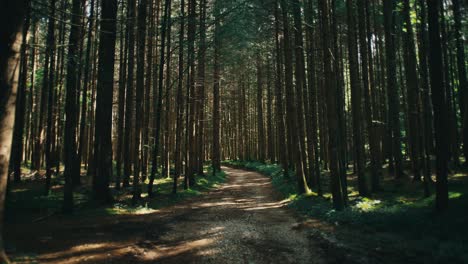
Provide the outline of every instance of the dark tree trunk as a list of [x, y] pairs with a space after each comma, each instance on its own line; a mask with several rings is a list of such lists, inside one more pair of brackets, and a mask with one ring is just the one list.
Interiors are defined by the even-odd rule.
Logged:
[[2, 129], [0, 131], [0, 262], [9, 263], [9, 260], [5, 253], [4, 248], [3, 232], [4, 230], [3, 221], [5, 210], [4, 204], [7, 186], [8, 176], [9, 161], [11, 153], [11, 144], [13, 136], [13, 129], [15, 117], [15, 108], [18, 85], [20, 58], [20, 51], [22, 39], [21, 40], [27, 0], [5, 0], [0, 2], [0, 22], [2, 26], [0, 29], [0, 126]]
[[197, 126], [196, 131], [196, 141], [195, 143], [197, 152], [196, 153], [196, 172], [199, 176], [204, 174], [203, 166], [204, 160], [204, 134], [205, 102], [206, 98], [205, 91], [205, 85], [206, 51], [207, 47], [206, 42], [206, 0], [200, 0], [200, 4], [199, 8], [200, 12], [199, 25], [199, 33], [198, 64], [197, 72], [198, 76], [197, 90], [197, 101], [196, 106], [197, 110], [196, 122]]
[[220, 143], [220, 66], [219, 62], [220, 52], [219, 50], [221, 45], [220, 40], [219, 32], [220, 28], [219, 17], [219, 10], [215, 5], [215, 15], [214, 44], [214, 53], [213, 86], [213, 134], [212, 157], [212, 164], [213, 174], [215, 174], [221, 170]]
[[155, 139], [153, 147], [152, 167], [149, 184], [148, 185], [148, 196], [152, 198], [153, 192], [153, 186], [157, 171], [157, 157], [159, 150], [160, 143], [161, 117], [162, 107], [163, 85], [163, 79], [165, 60], [166, 33], [168, 29], [168, 20], [170, 15], [169, 12], [169, 7], [171, 4], [171, 0], [165, 0], [164, 15], [162, 24], [161, 29], [161, 45], [159, 69], [158, 90], [158, 94], [156, 102], [155, 100], [156, 112], [156, 116], [154, 120], [155, 124]]
[[262, 62], [259, 55], [257, 55], [257, 60], [256, 64], [257, 70], [256, 76], [257, 74], [257, 127], [258, 137], [257, 148], [258, 160], [263, 163], [265, 160], [265, 133], [264, 129], [263, 108], [263, 71], [262, 66], [263, 68]]
[[[369, 196], [369, 191], [367, 185], [367, 180], [365, 174], [365, 154], [363, 137], [362, 112], [362, 88], [359, 75], [358, 52], [356, 27], [357, 23], [356, 19], [355, 2], [352, 0], [347, 0], [348, 34], [349, 59], [351, 92], [351, 97], [353, 128], [353, 134], [355, 155], [354, 159], [357, 165], [356, 171], [358, 178], [358, 188], [360, 196]], [[363, 72], [368, 70], [363, 67]]]
[[185, 16], [185, 1], [181, 0], [180, 7], [180, 20], [179, 43], [178, 74], [178, 82], [176, 98], [176, 139], [174, 157], [175, 155], [175, 173], [173, 183], [173, 193], [177, 193], [177, 178], [181, 175], [182, 171], [182, 152], [181, 154], [183, 127], [183, 104], [184, 106], [183, 97], [183, 90], [184, 68], [184, 38]]
[[112, 157], [112, 110], [114, 77], [115, 47], [116, 39], [116, 18], [118, 6], [117, 0], [101, 0], [101, 15], [99, 41], [99, 62], [97, 80], [96, 107], [95, 141], [94, 146], [94, 159], [96, 170], [93, 179], [93, 196], [95, 200], [105, 203], [112, 202], [112, 197], [109, 188], [109, 182], [110, 178], [113, 174]]
[[417, 132], [421, 129], [420, 118], [420, 99], [417, 68], [416, 62], [417, 62], [414, 39], [413, 30], [411, 23], [410, 10], [410, 6], [409, 1], [403, 1], [403, 17], [405, 24], [405, 30], [403, 33], [404, 55], [406, 83], [408, 103], [409, 143], [410, 156], [412, 163], [413, 174], [414, 180], [421, 181], [421, 171], [422, 169], [421, 164], [420, 135], [421, 131]]
[[431, 168], [431, 158], [430, 156], [434, 149], [433, 122], [433, 113], [430, 95], [428, 67], [427, 58], [428, 60], [428, 37], [426, 23], [427, 23], [426, 14], [426, 4], [424, 0], [418, 0], [420, 9], [419, 12], [420, 25], [418, 35], [418, 51], [419, 51], [418, 55], [420, 63], [419, 68], [421, 88], [421, 95], [423, 118], [424, 139], [421, 143], [423, 147], [424, 157], [424, 173], [425, 181], [431, 182], [432, 169]]
[[285, 78], [287, 114], [288, 126], [288, 135], [290, 135], [291, 141], [291, 145], [294, 151], [291, 151], [292, 157], [295, 167], [295, 171], [297, 179], [298, 189], [298, 193], [306, 193], [311, 191], [308, 188], [304, 173], [303, 163], [301, 157], [302, 153], [299, 138], [299, 130], [301, 129], [298, 123], [297, 104], [294, 102], [295, 96], [293, 81], [293, 75], [292, 68], [293, 70], [291, 39], [289, 29], [288, 7], [285, 0], [280, 0], [283, 23], [284, 45]]
[[189, 0], [189, 13], [187, 38], [188, 40], [188, 58], [187, 81], [187, 127], [186, 150], [186, 176], [184, 187], [187, 188], [195, 184], [195, 167], [196, 163], [195, 142], [195, 136], [196, 132], [195, 125], [195, 120], [196, 116], [195, 111], [195, 103], [196, 105], [195, 96], [195, 57], [196, 13], [196, 0]]
[[427, 0], [428, 12], [429, 35], [430, 51], [429, 56], [430, 76], [432, 96], [432, 100], [434, 111], [435, 148], [436, 152], [436, 208], [439, 212], [447, 210], [448, 204], [448, 188], [447, 184], [448, 164], [448, 138], [445, 132], [448, 124], [447, 119], [447, 115], [446, 94], [444, 89], [442, 51], [440, 34], [439, 11], [439, 0]]
[[142, 161], [143, 153], [142, 153], [144, 146], [141, 145], [141, 136], [143, 124], [142, 121], [143, 111], [144, 81], [145, 66], [146, 34], [147, 0], [139, 0], [138, 13], [137, 50], [137, 64], [136, 97], [135, 125], [134, 144], [134, 167], [133, 190], [133, 196], [132, 200], [134, 203], [141, 199], [140, 172]]
[[332, 57], [335, 57], [332, 53], [330, 34], [330, 22], [329, 18], [330, 10], [330, 5], [328, 0], [319, 0], [319, 7], [321, 12], [323, 56], [324, 77], [326, 90], [327, 113], [329, 142], [328, 142], [330, 170], [331, 172], [331, 188], [333, 203], [336, 210], [342, 210], [345, 205], [345, 196], [342, 191], [343, 191], [340, 173], [341, 173], [341, 163], [339, 159], [338, 149], [338, 129], [337, 92], [336, 84], [333, 80], [335, 73], [333, 72]]
[[73, 0], [72, 5], [72, 17], [71, 22], [72, 24], [69, 39], [69, 43], [67, 63], [66, 97], [65, 106], [65, 116], [66, 114], [64, 141], [64, 176], [65, 180], [64, 195], [64, 211], [69, 212], [73, 211], [73, 186], [80, 185], [80, 170], [75, 166], [78, 164], [77, 159], [76, 131], [77, 127], [77, 114], [78, 110], [76, 96], [77, 98], [77, 81], [79, 64], [78, 57], [79, 47], [80, 23], [83, 0]]
[[376, 191], [380, 189], [380, 181], [382, 166], [381, 168], [380, 149], [378, 139], [378, 128], [376, 124], [377, 122], [372, 110], [374, 104], [372, 103], [371, 94], [374, 89], [373, 84], [373, 76], [370, 37], [368, 41], [368, 36], [370, 33], [370, 29], [368, 12], [366, 12], [366, 1], [362, 0], [358, 0], [359, 36], [360, 51], [362, 67], [362, 80], [364, 91], [364, 99], [365, 117], [367, 128], [367, 134], [369, 139], [369, 143], [371, 166], [371, 175], [372, 173], [371, 181], [372, 191]]
[[[276, 109], [276, 114], [275, 118], [277, 123], [278, 145], [282, 145], [286, 148], [288, 148], [287, 140], [286, 136], [284, 118], [282, 84], [281, 55], [282, 57], [280, 42], [280, 25], [278, 5], [278, 0], [275, 3], [275, 46], [276, 54], [275, 58], [276, 68], [275, 89]], [[288, 174], [288, 160], [287, 156], [288, 150], [283, 151], [279, 151], [279, 157], [282, 168], [286, 177]]]
[[80, 169], [83, 158], [84, 151], [86, 147], [86, 141], [87, 137], [86, 128], [86, 124], [88, 108], [88, 89], [90, 85], [90, 81], [91, 59], [91, 50], [92, 50], [94, 34], [93, 35], [94, 25], [94, 12], [95, 0], [91, 0], [90, 5], [90, 10], [89, 17], [90, 17], [87, 35], [87, 47], [85, 56], [84, 75], [82, 95], [81, 110], [80, 127], [79, 138], [78, 155], [77, 159], [78, 169]]
[[460, 0], [452, 0], [453, 6], [453, 12], [455, 24], [454, 25], [455, 36], [457, 53], [457, 65], [459, 84], [458, 90], [459, 96], [459, 103], [461, 112], [462, 124], [463, 151], [465, 159], [465, 165], [468, 165], [468, 99], [468, 85], [466, 69], [466, 65], [464, 47], [464, 42], [462, 34], [462, 16], [460, 4]]
[[167, 21], [167, 33], [166, 58], [165, 85], [166, 88], [164, 101], [165, 109], [164, 126], [163, 147], [161, 155], [162, 161], [162, 177], [170, 177], [170, 171], [171, 137], [172, 139], [171, 128], [172, 123], [171, 120], [171, 102], [172, 98], [171, 93], [172, 90], [171, 85], [171, 56], [172, 58], [171, 49], [171, 36], [172, 20], [171, 16], [172, 12], [172, 7], [170, 4], [168, 12], [169, 15]]
[[387, 81], [388, 113], [389, 119], [388, 125], [391, 133], [391, 139], [392, 157], [395, 162], [395, 178], [401, 178], [404, 174], [403, 170], [401, 146], [401, 137], [400, 120], [399, 116], [400, 112], [399, 107], [399, 96], [396, 75], [397, 74], [396, 67], [395, 29], [395, 10], [396, 2], [392, 1], [383, 1], [383, 5], [385, 36], [385, 49], [386, 59]]
[[305, 10], [306, 31], [307, 47], [307, 59], [308, 81], [308, 94], [310, 107], [308, 112], [306, 114], [308, 127], [308, 132], [307, 139], [312, 143], [313, 151], [309, 147], [309, 152], [314, 151], [308, 155], [313, 157], [313, 166], [309, 163], [309, 167], [313, 167], [312, 178], [312, 184], [317, 190], [318, 195], [322, 196], [322, 188], [320, 179], [321, 177], [319, 157], [320, 155], [318, 147], [318, 124], [317, 89], [316, 83], [315, 50], [316, 45], [313, 39], [314, 35], [313, 14], [313, 0], [308, 0]]
[[26, 15], [22, 32], [21, 54], [20, 75], [18, 83], [18, 89], [15, 110], [15, 117], [11, 157], [12, 169], [14, 176], [14, 182], [19, 183], [21, 180], [21, 165], [23, 153], [23, 139], [25, 118], [26, 102], [26, 93], [28, 69], [28, 63], [29, 57], [27, 51], [28, 50], [27, 43], [27, 36], [31, 20], [31, 3], [28, 3], [27, 7]]
[[133, 119], [133, 112], [134, 104], [133, 106], [134, 96], [134, 69], [135, 63], [134, 59], [135, 53], [135, 28], [136, 8], [136, 0], [128, 0], [128, 16], [127, 20], [128, 22], [127, 26], [128, 30], [128, 60], [127, 79], [126, 92], [125, 121], [124, 142], [123, 155], [125, 155], [124, 162], [124, 170], [123, 187], [129, 187], [130, 176], [132, 173], [132, 158], [133, 156], [131, 152], [132, 142], [131, 135], [132, 137], [132, 129], [134, 128]]
[[[118, 102], [118, 112], [117, 135], [117, 143], [115, 157], [116, 155], [116, 172], [115, 187], [118, 191], [121, 187], [122, 165], [123, 158], [124, 132], [125, 105], [126, 77], [127, 73], [126, 70], [127, 66], [128, 34], [128, 28], [126, 28], [125, 37], [123, 28], [124, 24], [122, 20], [120, 27], [120, 32], [121, 36], [120, 43], [120, 50], [119, 79]], [[122, 17], [127, 17], [124, 14], [124, 5], [122, 5]]]
[[[41, 104], [41, 108], [39, 120], [39, 127], [43, 127], [43, 116], [46, 110], [45, 109], [47, 105], [47, 119], [46, 142], [45, 147], [46, 169], [46, 176], [45, 193], [48, 194], [50, 189], [53, 163], [52, 152], [52, 143], [53, 137], [52, 133], [53, 115], [53, 96], [54, 82], [53, 78], [55, 61], [54, 57], [55, 49], [55, 9], [56, 1], [52, 0], [50, 7], [50, 16], [48, 24], [48, 31], [47, 35], [45, 61], [43, 82], [42, 87]], [[43, 135], [36, 135], [39, 139], [35, 150], [42, 149]], [[40, 163], [42, 153], [39, 153], [36, 158]], [[38, 130], [42, 133], [43, 129]]]
[[297, 114], [298, 141], [300, 149], [299, 156], [299, 161], [302, 165], [302, 171], [296, 172], [301, 185], [303, 184], [305, 192], [310, 192], [307, 180], [310, 176], [307, 169], [307, 158], [305, 138], [304, 109], [309, 109], [303, 106], [309, 101], [304, 98], [304, 93], [307, 89], [307, 86], [305, 78], [305, 72], [304, 51], [302, 21], [300, 4], [299, 0], [293, 0], [292, 4], [292, 8], [294, 23], [294, 43], [295, 69], [294, 73], [295, 81], [295, 97], [297, 106], [296, 110]]

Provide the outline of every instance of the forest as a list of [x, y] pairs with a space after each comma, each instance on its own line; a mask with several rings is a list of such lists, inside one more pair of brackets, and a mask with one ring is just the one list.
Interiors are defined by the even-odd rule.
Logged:
[[463, 0], [0, 0], [0, 263], [468, 263], [468, 48], [468, 3]]

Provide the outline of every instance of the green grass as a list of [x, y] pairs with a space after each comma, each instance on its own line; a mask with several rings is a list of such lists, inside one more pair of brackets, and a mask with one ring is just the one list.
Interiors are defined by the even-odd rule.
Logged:
[[[365, 248], [366, 254], [369, 250], [380, 249], [378, 255], [385, 255], [384, 263], [395, 263], [403, 261], [410, 263], [468, 263], [468, 194], [468, 176], [464, 173], [457, 174], [449, 179], [449, 188], [450, 208], [444, 214], [435, 214], [434, 209], [434, 195], [424, 199], [422, 184], [407, 182], [395, 182], [391, 179], [386, 179], [383, 183], [384, 191], [376, 194], [369, 198], [360, 197], [355, 190], [355, 179], [349, 181], [349, 188], [350, 198], [349, 205], [344, 211], [337, 211], [333, 209], [329, 193], [325, 193], [323, 197], [298, 195], [294, 176], [284, 177], [280, 166], [275, 164], [263, 164], [258, 162], [226, 161], [224, 165], [247, 168], [271, 177], [273, 185], [285, 198], [289, 199], [289, 206], [307, 217], [318, 219], [330, 225], [338, 227], [336, 235], [340, 239], [360, 248]], [[327, 177], [323, 175], [325, 190], [327, 185]]]
[[[173, 178], [162, 178], [156, 179], [153, 190], [155, 195], [150, 199], [147, 195], [147, 181], [142, 184], [142, 200], [133, 205], [132, 201], [132, 187], [119, 190], [111, 189], [113, 196], [116, 200], [113, 204], [104, 206], [94, 203], [91, 199], [91, 195], [90, 186], [86, 185], [76, 188], [74, 194], [75, 215], [86, 216], [90, 216], [124, 214], [142, 214], [154, 212], [158, 209], [177, 203], [189, 198], [200, 195], [225, 181], [226, 176], [224, 172], [219, 172], [214, 175], [208, 165], [205, 169], [205, 176], [196, 176], [196, 185], [189, 189], [183, 190], [183, 178], [178, 179], [178, 190], [176, 194], [172, 194]], [[63, 202], [63, 176], [57, 178], [53, 178], [52, 185], [53, 187], [47, 196], [44, 193], [44, 184], [43, 180], [27, 180], [13, 186], [7, 200], [7, 221], [30, 221], [47, 215], [53, 213], [60, 213]]]
[[223, 171], [219, 172], [214, 176], [210, 168], [205, 168], [206, 172], [204, 176], [196, 176], [196, 182], [195, 186], [186, 190], [183, 189], [183, 178], [179, 179], [178, 190], [176, 194], [172, 194], [173, 178], [165, 178], [156, 180], [155, 194], [153, 198], [149, 199], [146, 194], [147, 186], [147, 181], [142, 186], [143, 193], [142, 195], [143, 199], [136, 205], [132, 203], [130, 195], [128, 195], [123, 199], [111, 207], [106, 208], [107, 213], [112, 214], [141, 214], [154, 212], [156, 210], [179, 202], [192, 197], [198, 196], [211, 189], [216, 187], [225, 181], [226, 175]]

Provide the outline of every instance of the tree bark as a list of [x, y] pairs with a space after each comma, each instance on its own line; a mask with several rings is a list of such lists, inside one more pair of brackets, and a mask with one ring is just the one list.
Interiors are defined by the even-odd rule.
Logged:
[[427, 0], [430, 48], [429, 58], [430, 76], [432, 96], [432, 100], [434, 111], [435, 147], [436, 151], [436, 207], [437, 211], [441, 212], [446, 210], [448, 206], [448, 182], [447, 178], [448, 172], [448, 139], [445, 131], [448, 125], [447, 118], [448, 110], [447, 112], [446, 97], [442, 67], [443, 63], [442, 58], [442, 51], [440, 34], [439, 11], [439, 0]]
[[330, 6], [328, 0], [319, 0], [319, 7], [321, 12], [323, 56], [324, 78], [326, 90], [327, 113], [328, 125], [328, 133], [329, 137], [328, 142], [328, 151], [331, 175], [331, 188], [333, 204], [336, 210], [342, 210], [345, 205], [345, 200], [343, 192], [341, 178], [340, 174], [341, 170], [341, 163], [339, 159], [337, 142], [338, 144], [338, 117], [336, 100], [337, 96], [337, 89], [333, 80], [334, 76], [332, 61], [332, 57], [333, 57], [330, 38], [330, 20], [329, 22]]
[[391, 152], [395, 162], [395, 178], [401, 178], [404, 174], [403, 169], [401, 147], [401, 137], [400, 120], [399, 116], [400, 112], [399, 107], [399, 96], [396, 75], [397, 74], [396, 67], [395, 31], [395, 7], [396, 3], [393, 1], [383, 1], [383, 5], [385, 36], [385, 51], [386, 59], [387, 81], [387, 90], [389, 118], [388, 126], [391, 133], [391, 146], [392, 150]]
[[134, 72], [135, 62], [134, 58], [135, 54], [135, 28], [136, 10], [136, 0], [128, 0], [128, 22], [127, 26], [128, 30], [128, 64], [127, 75], [126, 96], [125, 116], [124, 147], [124, 151], [123, 155], [125, 155], [124, 162], [124, 170], [123, 187], [129, 187], [130, 176], [132, 173], [132, 161], [133, 156], [131, 152], [132, 142], [131, 138], [132, 134], [132, 129], [134, 128], [133, 119], [133, 112], [134, 104], [133, 106], [134, 96]]
[[101, 15], [99, 41], [99, 60], [97, 80], [96, 107], [96, 119], [95, 132], [94, 155], [96, 170], [93, 180], [93, 196], [95, 200], [105, 203], [112, 202], [112, 196], [109, 189], [109, 178], [113, 175], [112, 154], [112, 110], [114, 77], [115, 47], [116, 39], [116, 17], [118, 6], [117, 0], [101, 0]]
[[465, 165], [468, 165], [468, 99], [468, 85], [466, 69], [466, 65], [464, 47], [464, 42], [462, 34], [463, 33], [462, 24], [462, 16], [460, 4], [460, 0], [452, 0], [453, 5], [454, 25], [455, 36], [457, 53], [457, 67], [459, 83], [458, 89], [459, 97], [459, 103], [461, 112], [462, 124], [463, 151], [465, 159]]
[[18, 86], [20, 55], [24, 17], [27, 2], [24, 0], [5, 0], [0, 2], [0, 21], [3, 26], [0, 29], [0, 126], [2, 129], [0, 131], [0, 262], [10, 263], [10, 262], [4, 251], [4, 241], [2, 236], [4, 229], [3, 221], [5, 205], [4, 206], [8, 177], [9, 160], [11, 153], [11, 146], [13, 135], [13, 129], [15, 117], [15, 108]]
[[[362, 115], [362, 88], [359, 75], [358, 52], [356, 27], [357, 23], [356, 19], [355, 2], [352, 0], [347, 0], [348, 33], [348, 48], [351, 91], [351, 97], [353, 128], [353, 134], [355, 155], [354, 159], [357, 166], [356, 170], [358, 178], [358, 188], [360, 196], [369, 196], [369, 191], [367, 185], [367, 181], [365, 171], [365, 155], [363, 135]], [[363, 66], [363, 71], [367, 71], [367, 69]], [[366, 50], [365, 49], [360, 51], [361, 53]], [[360, 23], [361, 30], [363, 27]]]
[[219, 33], [220, 35], [219, 10], [215, 5], [214, 17], [215, 21], [214, 38], [214, 55], [213, 82], [213, 134], [212, 157], [212, 166], [213, 174], [215, 174], [221, 170], [220, 143], [220, 66], [219, 62], [220, 52], [219, 50], [221, 45]]
[[170, 15], [169, 12], [169, 7], [171, 4], [171, 0], [165, 0], [164, 15], [163, 22], [161, 28], [161, 48], [159, 68], [158, 91], [157, 101], [155, 103], [156, 107], [155, 128], [155, 139], [153, 147], [152, 167], [149, 184], [148, 185], [148, 196], [152, 198], [153, 192], [153, 186], [158, 167], [157, 162], [157, 156], [159, 151], [160, 141], [161, 119], [162, 106], [163, 86], [163, 80], [164, 66], [166, 62], [165, 59], [166, 31], [171, 29], [166, 27], [169, 25], [167, 24]]

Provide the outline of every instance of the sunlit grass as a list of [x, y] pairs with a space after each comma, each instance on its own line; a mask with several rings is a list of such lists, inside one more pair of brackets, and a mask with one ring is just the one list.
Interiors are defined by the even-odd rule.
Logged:
[[[113, 204], [105, 206], [93, 202], [91, 195], [90, 186], [85, 185], [75, 189], [74, 194], [75, 215], [78, 214], [90, 217], [99, 215], [144, 214], [148, 214], [155, 213], [159, 209], [192, 197], [198, 196], [224, 182], [226, 176], [224, 172], [219, 172], [213, 175], [211, 168], [205, 166], [205, 176], [196, 176], [196, 186], [190, 189], [184, 190], [183, 185], [183, 178], [178, 179], [178, 190], [176, 194], [172, 194], [173, 182], [173, 178], [156, 178], [154, 184], [154, 197], [150, 199], [147, 192], [148, 179], [141, 185], [141, 200], [134, 204], [132, 201], [132, 187], [115, 190], [111, 185], [111, 191], [115, 200]], [[45, 194], [43, 180], [26, 180], [19, 184], [13, 186], [7, 200], [8, 215], [15, 219], [20, 219], [25, 221], [29, 218], [35, 218], [50, 214], [51, 212], [60, 213], [63, 205], [63, 176], [52, 177], [52, 187], [47, 196]], [[90, 182], [88, 178], [83, 177], [83, 182]]]

